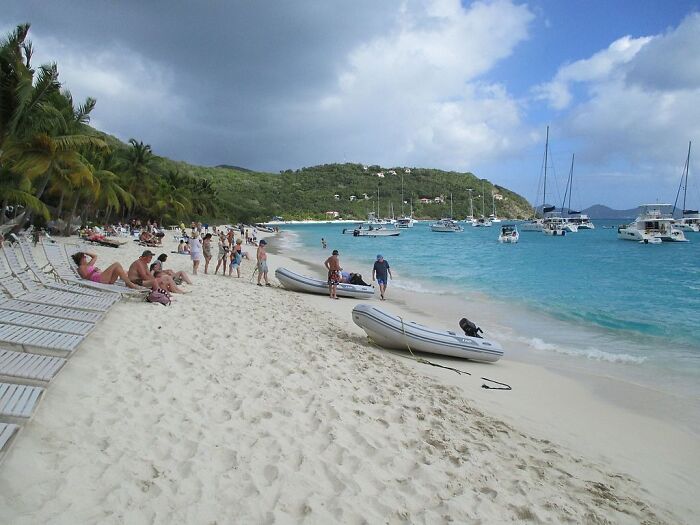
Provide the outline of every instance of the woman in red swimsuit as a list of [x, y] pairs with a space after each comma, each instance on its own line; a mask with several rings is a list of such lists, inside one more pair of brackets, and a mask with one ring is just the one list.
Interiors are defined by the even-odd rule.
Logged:
[[71, 256], [78, 267], [78, 273], [84, 279], [99, 283], [108, 284], [114, 284], [120, 277], [129, 288], [138, 289], [144, 289], [131, 281], [121, 264], [116, 262], [112, 264], [103, 271], [94, 266], [98, 255], [93, 253], [77, 252]]

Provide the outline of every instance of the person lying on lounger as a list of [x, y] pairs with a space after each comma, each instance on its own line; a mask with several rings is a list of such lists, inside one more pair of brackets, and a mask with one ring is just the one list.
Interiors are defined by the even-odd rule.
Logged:
[[126, 272], [120, 263], [115, 262], [103, 271], [95, 266], [97, 255], [93, 253], [81, 252], [77, 252], [71, 256], [78, 267], [78, 273], [84, 279], [99, 283], [108, 284], [114, 284], [120, 277], [130, 289], [143, 289], [139, 285], [130, 280]]

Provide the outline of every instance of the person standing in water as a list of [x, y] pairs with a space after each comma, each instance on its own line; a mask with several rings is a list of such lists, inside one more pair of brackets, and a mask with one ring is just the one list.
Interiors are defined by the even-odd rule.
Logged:
[[338, 299], [337, 294], [337, 287], [341, 280], [341, 268], [338, 256], [339, 254], [338, 250], [333, 250], [332, 254], [324, 263], [328, 271], [328, 278], [329, 296], [333, 299]]
[[327, 242], [326, 244], [325, 238], [321, 238], [321, 244], [323, 249], [326, 249], [327, 247]]
[[378, 254], [373, 267], [372, 276], [372, 281], [374, 281], [375, 277], [380, 289], [380, 299], [384, 301], [385, 297], [384, 298], [389, 277], [393, 278], [388, 262], [384, 259], [382, 255]]

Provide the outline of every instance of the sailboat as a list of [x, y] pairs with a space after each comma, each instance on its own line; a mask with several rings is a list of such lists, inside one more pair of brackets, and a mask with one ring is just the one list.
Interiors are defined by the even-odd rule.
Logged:
[[404, 212], [404, 202], [405, 204], [404, 195], [404, 180], [402, 174], [401, 181], [401, 216], [397, 220], [397, 226], [400, 228], [413, 228], [414, 224], [412, 205], [412, 200], [411, 203], [411, 211], [410, 216], [406, 216]]
[[676, 212], [676, 205], [680, 192], [681, 186], [683, 189], [683, 199], [682, 218], [676, 221], [675, 226], [683, 231], [696, 232], [700, 232], [700, 213], [696, 210], [686, 209], [686, 199], [688, 182], [689, 162], [692, 142], [689, 142], [688, 152], [679, 188], [676, 199], [674, 203], [673, 212]]
[[466, 217], [463, 222], [471, 224], [473, 224], [474, 220], [473, 205], [473, 200], [472, 195], [473, 189], [471, 188], [466, 189], [469, 193], [470, 212], [469, 216]]
[[441, 232], [445, 233], [452, 232], [460, 232], [464, 231], [462, 227], [455, 221], [452, 218], [453, 207], [452, 194], [450, 194], [450, 217], [441, 219], [435, 223], [431, 224], [431, 231], [436, 232]]
[[492, 192], [492, 213], [489, 217], [490, 222], [493, 223], [500, 223], [501, 219], [497, 217], [495, 202], [495, 195], [493, 191]]
[[477, 219], [472, 221], [472, 227], [491, 227], [492, 223], [490, 219], [485, 218], [484, 213], [485, 215], [485, 203], [484, 198], [485, 188], [485, 184], [482, 184], [482, 193], [481, 197], [482, 201], [482, 215]]
[[[544, 174], [543, 197], [543, 202], [542, 211], [543, 217], [548, 213], [554, 211], [555, 207], [553, 206], [546, 206], [546, 185], [547, 175], [548, 153], [548, 146], [549, 126], [546, 127], [546, 138], [544, 158]], [[542, 232], [544, 229], [544, 219], [535, 217], [535, 219], [524, 223], [520, 228], [522, 232]]]
[[564, 206], [568, 197], [567, 213], [569, 216], [567, 219], [567, 228], [573, 232], [583, 229], [594, 229], [595, 227], [588, 216], [577, 211], [571, 209], [571, 196], [573, 192], [573, 172], [575, 155], [572, 154], [571, 166], [564, 197], [562, 204], [562, 215], [564, 211]]

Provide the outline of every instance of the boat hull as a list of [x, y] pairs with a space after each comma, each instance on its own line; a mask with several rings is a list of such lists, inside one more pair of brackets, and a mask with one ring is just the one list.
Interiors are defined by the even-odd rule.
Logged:
[[413, 351], [424, 352], [485, 362], [496, 362], [503, 356], [503, 348], [496, 342], [485, 339], [469, 337], [452, 332], [434, 329], [420, 325], [414, 322], [404, 321], [399, 317], [368, 304], [360, 304], [354, 307], [352, 314], [353, 322], [362, 329], [375, 342], [385, 348], [405, 350], [409, 347]]
[[[328, 283], [322, 280], [300, 275], [285, 268], [278, 268], [275, 272], [275, 276], [285, 288], [294, 291], [325, 295], [329, 295]], [[374, 288], [370, 286], [365, 286], [339, 283], [336, 292], [338, 296], [361, 299], [370, 299], [374, 294]]]

